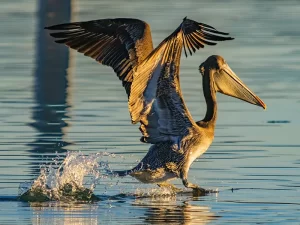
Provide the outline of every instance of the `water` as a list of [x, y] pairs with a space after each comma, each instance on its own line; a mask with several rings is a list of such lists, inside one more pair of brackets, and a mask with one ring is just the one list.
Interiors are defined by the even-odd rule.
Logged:
[[[220, 30], [231, 33], [236, 40], [219, 44], [215, 47], [207, 47], [192, 57], [182, 60], [181, 71], [181, 81], [185, 100], [194, 118], [200, 120], [205, 112], [201, 81], [197, 68], [211, 54], [221, 54], [240, 78], [265, 101], [268, 107], [267, 111], [226, 96], [218, 95], [219, 114], [215, 139], [209, 150], [191, 166], [189, 179], [205, 188], [219, 189], [219, 193], [201, 197], [192, 197], [189, 193], [175, 197], [138, 198], [134, 194], [157, 188], [153, 185], [142, 185], [132, 178], [101, 179], [93, 192], [103, 200], [92, 204], [56, 202], [30, 203], [16, 201], [19, 184], [37, 178], [40, 173], [40, 165], [48, 165], [59, 155], [63, 158], [67, 151], [80, 151], [87, 155], [102, 152], [115, 153], [116, 157], [106, 157], [112, 169], [129, 169], [146, 154], [148, 145], [140, 143], [138, 127], [130, 124], [124, 91], [110, 68], [102, 66], [90, 59], [74, 53], [67, 74], [56, 75], [46, 84], [47, 92], [35, 89], [37, 61], [36, 49], [38, 29], [37, 6], [35, 1], [11, 1], [5, 0], [1, 3], [0, 70], [1, 81], [0, 86], [0, 158], [1, 162], [0, 185], [0, 224], [167, 224], [300, 224], [300, 178], [299, 174], [300, 160], [298, 130], [299, 124], [300, 70], [299, 63], [300, 49], [299, 14], [300, 6], [298, 1], [253, 1], [242, 2], [234, 0], [225, 3], [221, 1], [164, 1], [164, 5], [157, 1], [134, 1], [129, 3], [91, 0], [74, 2], [73, 20], [84, 20], [113, 17], [135, 17], [147, 21], [151, 26], [155, 45], [175, 29], [185, 16], [212, 25]], [[181, 186], [180, 180], [174, 183]], [[46, 93], [49, 98], [41, 96]]]

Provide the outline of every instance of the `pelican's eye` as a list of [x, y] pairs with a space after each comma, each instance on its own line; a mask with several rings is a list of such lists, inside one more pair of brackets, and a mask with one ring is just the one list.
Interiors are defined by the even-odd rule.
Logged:
[[200, 72], [203, 77], [204, 75], [205, 70], [204, 66], [200, 66], [199, 69]]

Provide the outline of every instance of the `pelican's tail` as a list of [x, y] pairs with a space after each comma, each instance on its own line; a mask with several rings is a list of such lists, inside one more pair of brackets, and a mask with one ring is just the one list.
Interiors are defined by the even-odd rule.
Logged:
[[113, 171], [115, 170], [106, 170], [107, 174], [110, 175], [119, 177], [123, 177], [129, 175], [130, 175], [135, 172], [139, 171], [143, 169], [143, 163], [139, 163], [137, 166], [129, 170]]
[[133, 171], [131, 170], [124, 170], [120, 171], [106, 171], [111, 175], [119, 177], [123, 177], [129, 175], [131, 175], [129, 174]]

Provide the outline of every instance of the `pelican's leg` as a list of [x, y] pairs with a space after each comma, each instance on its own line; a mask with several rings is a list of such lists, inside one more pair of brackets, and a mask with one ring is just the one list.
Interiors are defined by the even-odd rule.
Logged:
[[160, 187], [171, 189], [173, 192], [178, 193], [182, 191], [181, 189], [176, 187], [176, 186], [172, 184], [167, 182], [162, 182], [164, 183], [158, 183], [157, 185]]
[[199, 196], [199, 195], [203, 195], [209, 192], [206, 189], [202, 188], [197, 185], [193, 184], [189, 182], [188, 182], [187, 178], [187, 174], [186, 172], [182, 172], [181, 175], [182, 182], [185, 187], [188, 188], [192, 188], [193, 190], [193, 194]]

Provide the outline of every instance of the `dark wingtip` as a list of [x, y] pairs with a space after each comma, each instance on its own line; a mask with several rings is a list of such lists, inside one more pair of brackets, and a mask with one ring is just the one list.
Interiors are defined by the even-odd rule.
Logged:
[[217, 31], [219, 30], [215, 30], [213, 31], [209, 31], [211, 32], [222, 35], [229, 35], [229, 33], [225, 32]]
[[50, 26], [44, 27], [44, 29], [51, 30], [57, 30], [55, 29], [57, 25], [52, 25], [54, 26]]
[[52, 25], [54, 26], [50, 26], [44, 27], [44, 29], [51, 30], [55, 30], [55, 27], [58, 25]]
[[72, 23], [67, 23], [54, 25], [46, 27], [44, 27], [44, 29], [53, 30], [71, 30], [80, 28], [80, 23], [76, 22]]
[[187, 17], [186, 15], [183, 19], [184, 22], [187, 18]]

